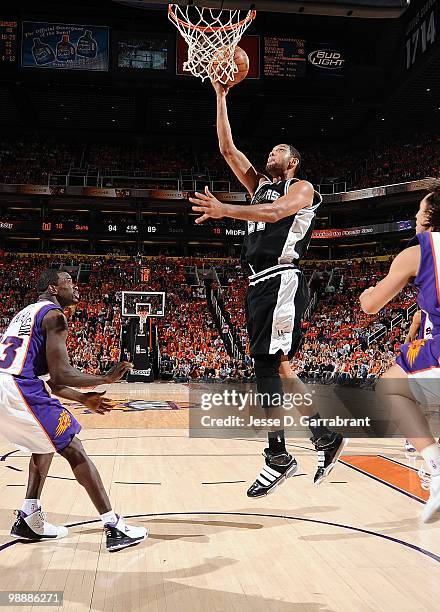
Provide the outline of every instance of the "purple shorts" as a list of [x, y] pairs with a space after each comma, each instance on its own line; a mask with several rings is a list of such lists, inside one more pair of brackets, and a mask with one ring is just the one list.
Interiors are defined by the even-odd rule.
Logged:
[[435, 336], [430, 339], [419, 339], [403, 345], [400, 347], [401, 353], [397, 358], [396, 363], [409, 375], [414, 375], [420, 373], [432, 371], [434, 377], [440, 369], [440, 336]]
[[67, 447], [75, 435], [81, 431], [81, 426], [70, 412], [54, 397], [50, 393], [48, 388], [42, 380], [21, 378], [10, 375], [0, 375], [0, 432], [8, 441], [25, 450], [35, 453], [43, 454], [62, 450]]

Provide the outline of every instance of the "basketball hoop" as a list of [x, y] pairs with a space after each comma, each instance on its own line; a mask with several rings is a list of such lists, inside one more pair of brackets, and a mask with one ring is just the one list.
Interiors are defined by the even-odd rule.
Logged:
[[[235, 49], [243, 34], [256, 16], [256, 10], [249, 10], [246, 14], [239, 10], [222, 10], [191, 6], [181, 7], [176, 4], [168, 4], [168, 17], [188, 44], [188, 59], [184, 64], [183, 69], [204, 80], [215, 74], [216, 80], [223, 84], [233, 81], [238, 69], [234, 61], [234, 55]], [[215, 71], [211, 65], [213, 61], [215, 62]]]

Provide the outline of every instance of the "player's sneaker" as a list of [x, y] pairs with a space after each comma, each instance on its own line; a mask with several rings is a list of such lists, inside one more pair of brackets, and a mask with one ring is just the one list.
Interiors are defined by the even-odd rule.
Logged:
[[416, 449], [409, 440], [406, 440], [405, 443], [405, 452], [408, 453], [413, 454], [417, 453], [417, 451]]
[[425, 523], [431, 520], [434, 514], [438, 512], [438, 516], [434, 519], [440, 519], [440, 475], [433, 476], [426, 471], [422, 465], [418, 472], [421, 482], [422, 488], [430, 491], [430, 495], [421, 514], [421, 520]]
[[116, 524], [109, 523], [105, 525], [106, 537], [106, 546], [108, 551], [111, 552], [122, 549], [127, 547], [136, 545], [148, 537], [148, 531], [143, 527], [136, 527], [127, 525], [122, 517], [118, 516], [118, 520]]
[[317, 438], [311, 438], [311, 442], [313, 443], [318, 454], [318, 466], [314, 478], [314, 483], [319, 484], [328, 476], [334, 467], [349, 440], [338, 433], [333, 432]]
[[11, 530], [10, 534], [14, 537], [34, 541], [39, 541], [45, 539], [59, 539], [67, 536], [68, 530], [66, 527], [53, 525], [46, 520], [46, 515], [41, 508], [31, 514], [27, 515], [20, 510], [15, 511], [17, 518]]
[[298, 468], [298, 464], [296, 460], [293, 456], [286, 452], [275, 454], [270, 454], [267, 447], [262, 455], [265, 457], [265, 464], [256, 480], [247, 491], [247, 496], [253, 498], [265, 496], [272, 492], [284, 480], [294, 475]]

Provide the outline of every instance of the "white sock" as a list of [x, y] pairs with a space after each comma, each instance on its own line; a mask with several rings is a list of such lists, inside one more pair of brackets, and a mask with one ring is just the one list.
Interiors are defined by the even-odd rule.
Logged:
[[41, 506], [41, 503], [39, 499], [25, 499], [22, 506], [21, 511], [27, 515], [29, 515], [33, 513], [38, 510]]
[[116, 524], [118, 520], [118, 518], [116, 514], [115, 514], [113, 510], [110, 510], [110, 511], [101, 515], [100, 516], [104, 526], [105, 525], [109, 523], [114, 524]]
[[421, 451], [421, 454], [426, 463], [431, 475], [436, 476], [440, 476], [440, 444], [434, 443]]

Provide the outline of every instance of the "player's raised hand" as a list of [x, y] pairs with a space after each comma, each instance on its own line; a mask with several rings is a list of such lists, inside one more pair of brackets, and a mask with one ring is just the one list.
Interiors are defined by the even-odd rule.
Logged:
[[114, 407], [115, 401], [108, 398], [103, 397], [106, 392], [105, 391], [101, 392], [88, 392], [83, 394], [83, 398], [82, 402], [84, 406], [94, 413], [103, 414], [107, 413]]
[[104, 376], [105, 384], [116, 382], [122, 378], [125, 374], [133, 368], [133, 364], [125, 361], [115, 364]]
[[227, 85], [222, 84], [220, 81], [211, 79], [211, 83], [218, 96], [226, 96], [229, 91], [229, 86]]
[[211, 218], [222, 218], [225, 214], [225, 205], [220, 202], [209, 190], [206, 185], [204, 193], [195, 192], [194, 197], [189, 197], [189, 201], [193, 204], [192, 209], [193, 211], [202, 213], [202, 216], [196, 219], [196, 223], [200, 224]]

